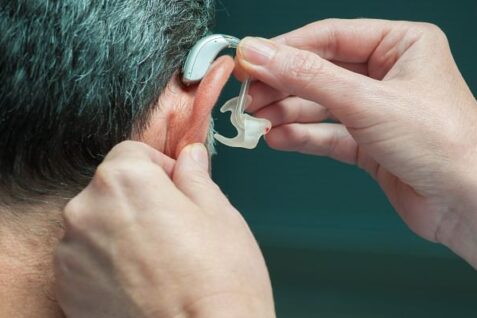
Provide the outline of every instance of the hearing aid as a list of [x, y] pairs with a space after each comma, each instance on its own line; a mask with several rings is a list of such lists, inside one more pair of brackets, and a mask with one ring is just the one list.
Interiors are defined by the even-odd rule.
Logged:
[[[269, 132], [272, 126], [270, 121], [264, 119], [256, 118], [244, 112], [246, 108], [252, 101], [248, 93], [251, 81], [249, 77], [243, 81], [239, 96], [228, 101], [219, 109], [223, 113], [231, 111], [230, 119], [232, 124], [237, 129], [237, 134], [234, 138], [229, 138], [217, 133], [214, 134], [214, 138], [218, 141], [230, 147], [238, 147], [248, 149], [255, 149], [261, 137]], [[182, 71], [182, 80], [185, 85], [192, 85], [201, 81], [221, 51], [228, 48], [236, 49], [240, 41], [240, 39], [231, 36], [218, 34], [214, 34], [206, 37], [198, 41], [189, 53]]]

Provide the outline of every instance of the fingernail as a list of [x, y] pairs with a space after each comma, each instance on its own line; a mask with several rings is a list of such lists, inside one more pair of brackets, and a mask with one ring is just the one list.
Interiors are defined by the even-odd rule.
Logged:
[[240, 54], [246, 62], [255, 65], [264, 65], [268, 63], [272, 59], [275, 54], [276, 50], [275, 44], [271, 41], [266, 39], [260, 38], [251, 37], [247, 37], [240, 42], [239, 47]]
[[209, 160], [209, 158], [207, 150], [203, 144], [198, 143], [190, 146], [189, 153], [191, 157], [202, 169], [207, 170], [208, 170]]

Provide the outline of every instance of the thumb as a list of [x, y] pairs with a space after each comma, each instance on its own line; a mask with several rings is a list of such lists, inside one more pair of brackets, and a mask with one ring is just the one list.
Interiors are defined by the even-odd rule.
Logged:
[[342, 121], [346, 119], [339, 117], [359, 110], [363, 106], [368, 106], [367, 100], [380, 82], [338, 66], [309, 51], [298, 49], [277, 43], [267, 39], [248, 37], [240, 42], [237, 51], [237, 59], [240, 69], [248, 74], [253, 78], [259, 80], [280, 91], [309, 100], [316, 102], [326, 107]]
[[203, 144], [196, 144], [188, 145], [182, 150], [176, 162], [172, 179], [177, 188], [185, 194], [192, 201], [199, 206], [211, 212], [213, 211], [217, 204], [221, 202], [224, 196], [216, 184], [211, 179], [208, 171], [209, 165], [209, 156], [207, 150]]

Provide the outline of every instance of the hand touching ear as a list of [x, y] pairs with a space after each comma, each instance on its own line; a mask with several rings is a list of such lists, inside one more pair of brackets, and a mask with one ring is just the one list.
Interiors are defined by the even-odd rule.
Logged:
[[142, 143], [126, 142], [115, 147], [100, 166], [89, 186], [65, 207], [65, 234], [56, 252], [55, 261], [58, 301], [69, 318], [114, 317], [124, 318], [231, 317], [274, 317], [274, 307], [270, 280], [261, 252], [245, 221], [210, 178], [208, 172], [208, 156], [204, 145], [195, 144], [184, 149], [176, 162]]

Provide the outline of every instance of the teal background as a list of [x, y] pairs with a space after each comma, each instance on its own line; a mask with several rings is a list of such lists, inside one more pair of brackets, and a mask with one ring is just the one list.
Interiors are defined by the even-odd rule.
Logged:
[[[262, 142], [258, 150], [252, 151], [232, 149], [218, 145], [218, 154], [214, 159], [214, 178], [233, 203], [245, 216], [263, 249], [271, 274], [275, 295], [278, 317], [310, 317], [477, 317], [477, 272], [442, 246], [426, 242], [410, 232], [395, 213], [378, 187], [365, 173], [354, 167], [335, 162], [330, 159], [272, 151]], [[477, 54], [477, 1], [418, 1], [336, 0], [332, 1], [296, 0], [222, 0], [218, 6], [216, 32], [239, 36], [254, 35], [269, 37], [297, 28], [313, 21], [330, 17], [345, 18], [361, 17], [426, 21], [439, 25], [447, 34], [458, 64], [470, 87], [477, 93], [477, 64], [474, 59]], [[233, 134], [227, 117], [215, 112], [217, 130], [225, 134]], [[221, 98], [220, 104], [237, 95], [239, 90], [237, 83], [230, 83]]]

